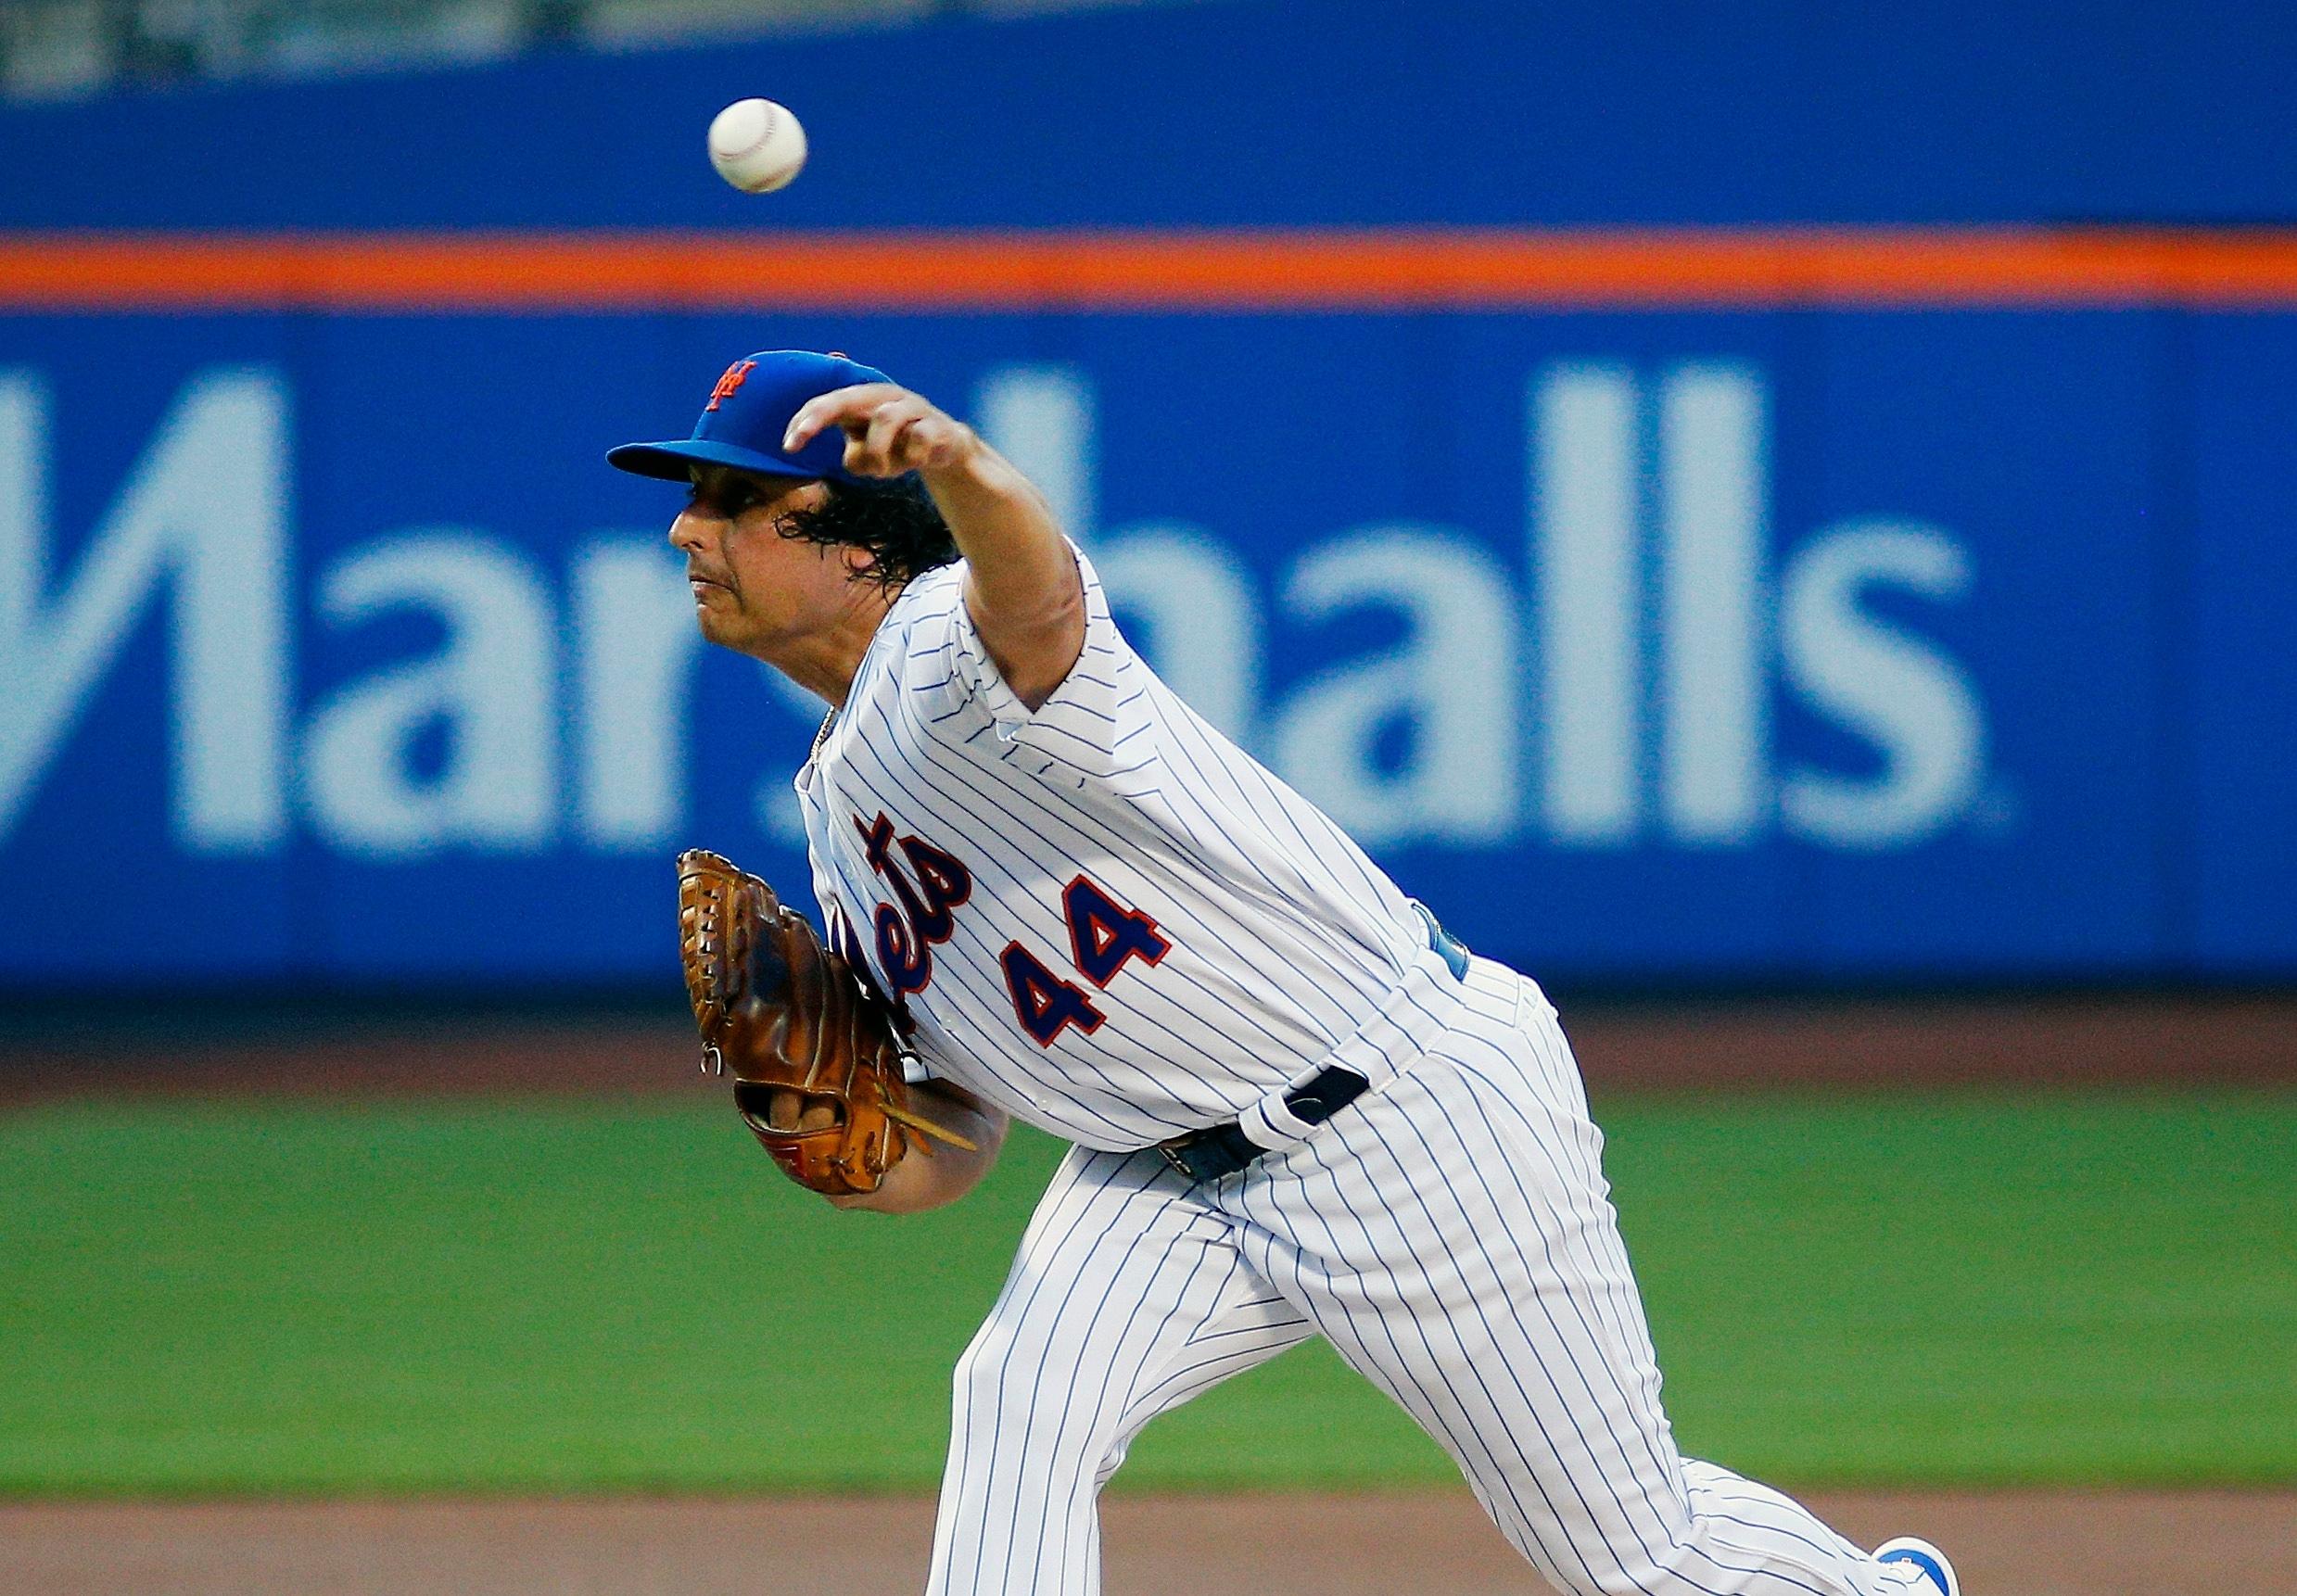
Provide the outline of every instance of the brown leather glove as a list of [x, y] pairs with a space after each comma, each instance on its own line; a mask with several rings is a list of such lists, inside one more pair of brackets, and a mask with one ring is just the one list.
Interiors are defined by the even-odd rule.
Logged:
[[687, 987], [703, 1041], [703, 1069], [733, 1075], [735, 1105], [760, 1143], [791, 1179], [827, 1197], [872, 1193], [913, 1145], [924, 1154], [928, 1136], [971, 1149], [971, 1143], [909, 1112], [900, 1045], [891, 1013], [859, 981], [841, 955], [824, 946], [806, 917], [781, 905], [769, 886], [712, 852], [696, 849], [679, 855], [681, 951]]

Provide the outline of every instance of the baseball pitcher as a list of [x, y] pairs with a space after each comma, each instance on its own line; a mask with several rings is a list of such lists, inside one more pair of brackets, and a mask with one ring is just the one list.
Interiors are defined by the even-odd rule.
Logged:
[[831, 706], [795, 785], [825, 933], [724, 857], [696, 851], [679, 859], [682, 946], [706, 1065], [731, 1076], [737, 1109], [792, 1178], [843, 1206], [907, 1213], [957, 1200], [989, 1170], [1012, 1116], [1074, 1144], [1028, 1227], [1005, 1290], [959, 1363], [929, 1588], [932, 1596], [1095, 1596], [1100, 1585], [1097, 1495], [1145, 1424], [1219, 1382], [1318, 1334], [1446, 1448], [1503, 1533], [1554, 1586], [1580, 1596], [1959, 1596], [1945, 1557], [1910, 1538], [1862, 1552], [1780, 1493], [1677, 1452], [1579, 1072], [1554, 1010], [1533, 981], [1461, 946], [1334, 824], [1177, 700], [1120, 633], [1096, 576], [1031, 485], [964, 424], [873, 370], [836, 356], [769, 350], [736, 362], [718, 381], [690, 438], [615, 449], [613, 464], [691, 488], [668, 536], [686, 559], [702, 633], [778, 668]]

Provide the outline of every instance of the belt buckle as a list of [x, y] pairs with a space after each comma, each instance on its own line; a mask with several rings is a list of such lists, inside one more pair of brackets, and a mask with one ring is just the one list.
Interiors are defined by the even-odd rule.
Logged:
[[1177, 1139], [1156, 1144], [1157, 1150], [1168, 1167], [1184, 1179], [1193, 1184], [1199, 1178], [1184, 1158], [1179, 1143], [1181, 1139]]

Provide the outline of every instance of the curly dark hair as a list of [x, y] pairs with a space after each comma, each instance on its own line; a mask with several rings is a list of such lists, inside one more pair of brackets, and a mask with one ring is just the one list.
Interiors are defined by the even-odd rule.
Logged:
[[940, 511], [914, 475], [862, 486], [825, 479], [826, 498], [817, 506], [790, 512], [782, 518], [782, 536], [817, 544], [857, 547], [870, 552], [874, 563], [856, 576], [892, 590], [927, 571], [955, 562], [959, 552]]

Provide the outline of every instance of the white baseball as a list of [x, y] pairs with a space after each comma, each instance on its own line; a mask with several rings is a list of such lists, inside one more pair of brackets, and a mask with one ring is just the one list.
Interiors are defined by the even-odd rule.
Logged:
[[802, 124], [787, 108], [764, 98], [746, 98], [729, 105], [713, 119], [708, 131], [707, 146], [712, 165], [730, 185], [749, 194], [766, 193], [783, 187], [798, 174], [807, 158], [807, 142]]

